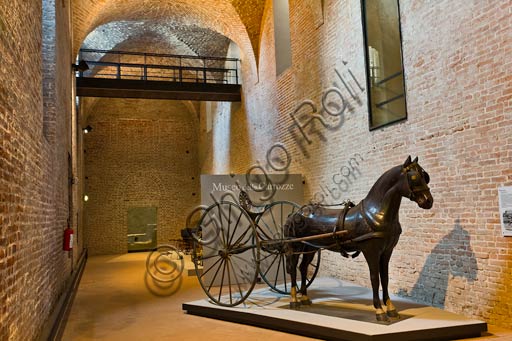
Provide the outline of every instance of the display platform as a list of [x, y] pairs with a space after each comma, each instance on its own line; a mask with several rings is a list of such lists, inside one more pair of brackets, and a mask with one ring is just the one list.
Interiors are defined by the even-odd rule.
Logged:
[[388, 322], [376, 322], [373, 306], [371, 290], [351, 283], [329, 278], [317, 278], [307, 292], [314, 303], [310, 306], [305, 306], [298, 310], [290, 310], [288, 305], [289, 297], [275, 293], [266, 288], [255, 290], [247, 301], [236, 307], [223, 307], [215, 305], [204, 299], [183, 304], [183, 310], [190, 314], [262, 327], [315, 338], [330, 340], [432, 340], [454, 340], [464, 338], [477, 337], [487, 330], [487, 323], [471, 319], [439, 309], [415, 303], [406, 299], [393, 296], [393, 301], [400, 313], [401, 319]]

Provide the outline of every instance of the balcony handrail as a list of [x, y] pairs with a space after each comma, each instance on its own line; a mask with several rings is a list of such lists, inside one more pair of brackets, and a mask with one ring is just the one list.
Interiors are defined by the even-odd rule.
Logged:
[[199, 56], [188, 55], [166, 54], [151, 53], [141, 52], [121, 51], [113, 50], [87, 49], [80, 49], [80, 53], [101, 53], [105, 54], [128, 55], [148, 56], [155, 57], [176, 58], [187, 59], [210, 60], [228, 61], [237, 62], [241, 60], [237, 58], [233, 58], [210, 56], [205, 56], [197, 55]]
[[[91, 49], [81, 49], [79, 55], [79, 61], [83, 61], [92, 66], [112, 66], [117, 68], [116, 78], [121, 79], [125, 76], [121, 69], [126, 68], [140, 68], [143, 73], [143, 80], [148, 80], [151, 78], [158, 78], [158, 76], [148, 75], [148, 70], [171, 70], [180, 72], [178, 77], [172, 77], [174, 81], [182, 82], [183, 80], [188, 78], [183, 76], [183, 71], [196, 73], [196, 81], [208, 82], [214, 80], [230, 84], [234, 79], [234, 84], [239, 84], [239, 80], [238, 76], [239, 70], [239, 59], [235, 58], [225, 58], [209, 56], [192, 56], [169, 54], [163, 54], [140, 52], [118, 51]], [[135, 63], [121, 62], [121, 55], [134, 56], [140, 56], [144, 57], [144, 63]], [[208, 65], [208, 61], [220, 62], [227, 66], [226, 63], [234, 63], [234, 68], [224, 67], [213, 67]], [[163, 64], [147, 64], [148, 57], [161, 58]], [[207, 77], [207, 73], [223, 73], [225, 78], [218, 79]], [[114, 55], [119, 56], [118, 61], [110, 61], [102, 60], [108, 55]], [[192, 62], [184, 63], [187, 60], [195, 60], [200, 61], [202, 65], [186, 65]], [[100, 58], [87, 58], [87, 53], [102, 54]], [[79, 77], [91, 77], [85, 75], [90, 72], [79, 71]], [[171, 59], [172, 63], [166, 65]], [[199, 72], [203, 74], [199, 77]], [[94, 77], [94, 73], [90, 76]]]
[[[145, 68], [143, 67], [154, 69], [162, 69], [179, 70], [179, 69], [191, 71], [202, 71], [206, 68], [200, 66], [196, 67], [197, 66], [185, 66], [169, 65], [149, 64], [117, 62], [113, 62], [95, 61], [85, 60], [89, 65], [108, 66], [115, 66], [139, 68]], [[209, 72], [224, 72], [237, 71], [237, 69], [231, 68], [216, 68], [208, 67], [205, 69]]]

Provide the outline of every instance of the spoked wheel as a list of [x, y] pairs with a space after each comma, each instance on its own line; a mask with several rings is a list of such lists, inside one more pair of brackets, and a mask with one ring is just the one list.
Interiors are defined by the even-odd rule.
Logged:
[[[288, 217], [299, 210], [300, 206], [292, 202], [284, 201], [280, 201], [270, 204], [256, 221], [257, 225], [257, 231], [260, 238], [261, 247], [260, 256], [260, 276], [268, 285], [272, 289], [277, 292], [284, 294], [289, 294], [291, 289], [291, 281], [286, 269], [286, 250], [289, 246], [285, 241], [281, 242], [274, 242], [284, 239], [284, 225]], [[318, 249], [313, 260], [308, 267], [306, 287], [309, 287], [316, 276], [318, 272], [320, 261], [320, 251]], [[298, 284], [300, 287], [300, 270], [297, 268], [298, 280]], [[300, 265], [302, 259], [299, 259], [298, 266]]]
[[148, 255], [146, 262], [146, 269], [149, 275], [155, 280], [161, 282], [170, 282], [175, 280], [181, 276], [184, 268], [184, 258], [182, 253], [175, 247], [171, 245], [160, 245]]
[[221, 202], [213, 205], [205, 210], [200, 220], [198, 227], [197, 237], [193, 239], [194, 243], [192, 258], [195, 265], [196, 274], [201, 286], [210, 299], [216, 304], [224, 306], [235, 306], [245, 301], [250, 294], [256, 283], [259, 266], [259, 241], [254, 224], [246, 211], [236, 204], [231, 202]]

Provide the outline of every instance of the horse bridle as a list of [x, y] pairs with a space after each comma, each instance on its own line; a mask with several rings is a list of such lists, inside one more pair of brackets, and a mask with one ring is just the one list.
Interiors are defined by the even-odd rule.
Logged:
[[[418, 165], [416, 163], [412, 163], [404, 168], [403, 166], [402, 172], [406, 175], [409, 192], [410, 192], [408, 197], [411, 201], [415, 201], [416, 197], [416, 194], [430, 190], [429, 186], [428, 188], [429, 176], [423, 169], [418, 169]], [[409, 171], [413, 170], [420, 174], [424, 177], [424, 182], [419, 185], [413, 183], [414, 177], [417, 175], [409, 175]]]

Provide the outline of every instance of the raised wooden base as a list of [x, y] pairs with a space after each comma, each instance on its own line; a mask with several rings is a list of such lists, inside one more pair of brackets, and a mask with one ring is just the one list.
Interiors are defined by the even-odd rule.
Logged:
[[256, 290], [244, 304], [233, 308], [216, 306], [206, 299], [182, 304], [186, 313], [207, 317], [262, 327], [320, 339], [335, 340], [451, 340], [463, 338], [477, 337], [487, 330], [487, 323], [471, 319], [439, 309], [418, 304], [402, 298], [392, 297], [394, 303], [401, 315], [401, 319], [388, 322], [377, 322], [369, 289], [346, 282], [328, 278], [317, 278], [307, 293], [314, 303], [310, 306], [305, 306], [298, 310], [289, 309], [288, 296], [280, 295], [271, 291], [267, 288]]

